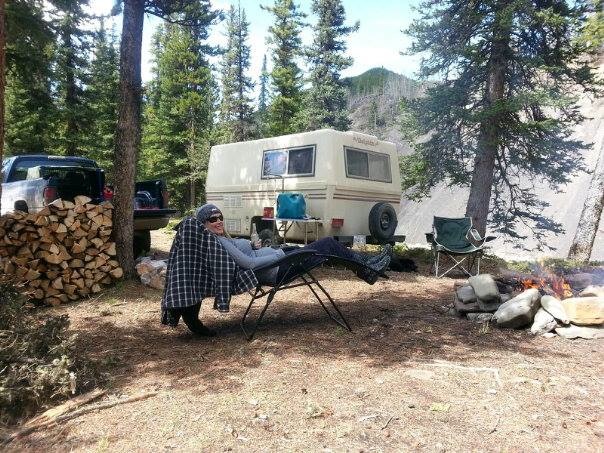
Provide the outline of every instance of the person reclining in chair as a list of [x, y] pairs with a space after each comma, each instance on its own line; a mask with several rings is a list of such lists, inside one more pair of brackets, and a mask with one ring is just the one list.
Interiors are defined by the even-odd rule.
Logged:
[[[224, 248], [238, 266], [244, 269], [254, 269], [274, 263], [294, 250], [274, 249], [270, 247], [264, 247], [260, 248], [260, 244], [253, 244], [247, 239], [234, 239], [227, 236], [224, 227], [224, 221], [222, 213], [218, 207], [212, 204], [206, 204], [197, 210], [196, 215], [197, 220], [203, 224], [207, 230], [215, 234]], [[331, 237], [326, 237], [300, 248], [295, 249], [313, 250], [322, 255], [330, 255], [353, 261], [365, 266], [356, 272], [357, 277], [372, 285], [376, 282], [379, 276], [388, 268], [392, 255], [392, 249], [391, 245], [385, 245], [383, 250], [379, 255], [374, 256], [353, 251], [344, 246]], [[283, 273], [287, 272], [288, 268], [276, 267], [270, 270], [271, 275], [257, 276], [260, 281], [279, 281]], [[311, 257], [308, 264], [311, 265], [315, 264], [312, 260], [325, 261], [320, 257]]]

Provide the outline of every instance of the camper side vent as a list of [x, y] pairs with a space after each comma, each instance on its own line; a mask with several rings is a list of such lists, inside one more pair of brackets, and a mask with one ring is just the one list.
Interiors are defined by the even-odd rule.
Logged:
[[239, 219], [225, 219], [225, 224], [226, 230], [230, 233], [241, 233], [241, 220]]
[[227, 208], [242, 208], [242, 199], [241, 195], [225, 195], [223, 199], [224, 201], [224, 207]]

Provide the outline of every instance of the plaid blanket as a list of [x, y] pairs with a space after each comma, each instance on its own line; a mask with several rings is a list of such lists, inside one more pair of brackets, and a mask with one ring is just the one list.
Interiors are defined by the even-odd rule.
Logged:
[[253, 271], [239, 268], [221, 245], [218, 238], [193, 217], [187, 217], [177, 226], [177, 233], [172, 244], [167, 266], [166, 281], [161, 305], [162, 309], [162, 323], [174, 326], [178, 323], [179, 318], [178, 309], [198, 304], [205, 297], [215, 296], [214, 307], [223, 312], [228, 312], [231, 294], [239, 294], [254, 288], [258, 283]]

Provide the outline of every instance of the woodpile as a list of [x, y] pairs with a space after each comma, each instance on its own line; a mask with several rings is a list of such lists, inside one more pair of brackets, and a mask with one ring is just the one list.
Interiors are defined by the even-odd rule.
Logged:
[[19, 211], [15, 211], [0, 217], [0, 269], [10, 278], [22, 283], [29, 297], [53, 306], [72, 300], [100, 292], [103, 285], [111, 284], [113, 280], [121, 278], [123, 271], [115, 257], [116, 253], [115, 243], [111, 240], [113, 206], [108, 201], [97, 205], [90, 203], [91, 199], [85, 196], [76, 196], [74, 202], [58, 199], [37, 212], [29, 214]]

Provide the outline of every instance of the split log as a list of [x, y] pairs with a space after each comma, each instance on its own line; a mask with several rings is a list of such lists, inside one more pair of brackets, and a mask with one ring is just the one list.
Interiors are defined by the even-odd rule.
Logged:
[[55, 305], [102, 291], [103, 285], [111, 284], [112, 280], [123, 276], [123, 271], [115, 259], [116, 251], [115, 243], [110, 241], [112, 225], [112, 214], [113, 206], [108, 201], [95, 206], [89, 197], [79, 196], [72, 201], [57, 199], [36, 213], [11, 212], [0, 218], [0, 270], [21, 283], [27, 296], [50, 305]]

